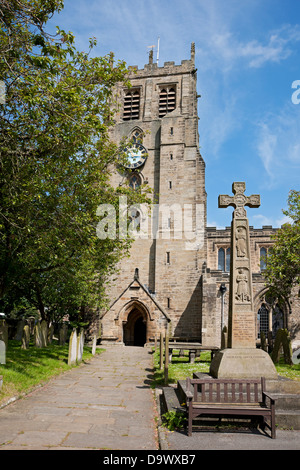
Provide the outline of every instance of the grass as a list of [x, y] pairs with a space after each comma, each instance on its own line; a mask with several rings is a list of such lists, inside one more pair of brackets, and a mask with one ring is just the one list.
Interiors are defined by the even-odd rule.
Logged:
[[[21, 396], [29, 392], [37, 386], [47, 382], [50, 378], [55, 376], [76, 366], [76, 365], [68, 366], [68, 344], [61, 346], [55, 341], [50, 345], [45, 348], [36, 348], [32, 343], [27, 350], [22, 350], [20, 341], [9, 340], [6, 355], [6, 364], [0, 364], [0, 373], [3, 377], [3, 385], [0, 391], [0, 406], [7, 402], [11, 398]], [[88, 361], [92, 356], [92, 347], [84, 346], [83, 355], [83, 361]], [[104, 351], [97, 348], [96, 354]]]
[[[200, 358], [196, 358], [194, 363], [189, 363], [189, 359], [187, 355], [183, 356], [179, 356], [179, 352], [173, 350], [172, 363], [169, 363], [168, 374], [168, 383], [175, 383], [179, 380], [184, 379], [188, 376], [192, 377], [194, 372], [209, 372], [210, 364], [210, 352], [202, 352]], [[159, 350], [154, 352], [154, 369], [155, 367], [153, 387], [157, 386], [164, 385], [164, 368], [160, 371]]]
[[[180, 357], [178, 351], [173, 351], [172, 361], [169, 365], [168, 374], [168, 383], [175, 383], [179, 380], [185, 379], [187, 376], [192, 377], [194, 372], [200, 372], [209, 373], [211, 358], [210, 352], [202, 352], [200, 358], [196, 358], [193, 364], [189, 363], [188, 356]], [[300, 381], [300, 364], [292, 365], [285, 364], [283, 358], [281, 358], [279, 363], [274, 365], [279, 375], [290, 379]], [[164, 376], [164, 369], [160, 370], [159, 349], [154, 352], [154, 369], [155, 367], [153, 387], [165, 385]]]

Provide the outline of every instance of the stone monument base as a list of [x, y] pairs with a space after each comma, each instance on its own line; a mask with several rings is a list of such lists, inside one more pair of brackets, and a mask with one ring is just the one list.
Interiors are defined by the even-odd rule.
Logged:
[[211, 363], [209, 374], [213, 377], [218, 378], [230, 378], [234, 379], [245, 378], [257, 378], [264, 377], [268, 379], [276, 379], [278, 376], [276, 369], [273, 362], [268, 353], [261, 349], [251, 348], [234, 348], [230, 349], [224, 349], [216, 353]]

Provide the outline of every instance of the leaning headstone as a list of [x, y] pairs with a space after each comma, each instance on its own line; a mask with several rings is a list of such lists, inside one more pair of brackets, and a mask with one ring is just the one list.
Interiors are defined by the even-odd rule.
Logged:
[[42, 347], [46, 347], [48, 343], [48, 326], [46, 321], [44, 319], [41, 323], [41, 331]]
[[69, 342], [69, 346], [68, 365], [75, 363], [76, 363], [77, 355], [77, 335], [76, 328], [74, 328], [70, 336]]
[[21, 348], [26, 350], [27, 349], [29, 348], [30, 336], [30, 329], [29, 325], [25, 325], [23, 329], [22, 342]]
[[276, 368], [267, 352], [256, 348], [256, 319], [252, 288], [252, 280], [249, 224], [245, 208], [247, 206], [254, 208], [260, 206], [260, 195], [245, 196], [245, 187], [245, 182], [234, 182], [232, 186], [233, 196], [219, 195], [219, 208], [225, 208], [229, 206], [234, 206], [231, 228], [231, 254], [228, 321], [228, 345], [226, 349], [221, 350], [215, 354], [210, 367], [210, 375], [217, 378], [259, 378], [263, 376], [267, 378], [277, 378]]
[[97, 337], [97, 336], [95, 333], [93, 337], [92, 348], [92, 355], [95, 355], [96, 351]]
[[84, 340], [84, 331], [85, 330], [81, 329], [77, 339], [77, 360], [78, 362], [82, 361], [83, 352]]
[[63, 345], [65, 344], [67, 339], [67, 335], [68, 327], [66, 323], [63, 323], [59, 330], [59, 345]]
[[6, 364], [6, 345], [4, 341], [2, 340], [0, 340], [0, 364]]
[[42, 348], [43, 346], [42, 338], [42, 334], [40, 322], [37, 322], [37, 323], [34, 328], [34, 334], [35, 346], [39, 348]]

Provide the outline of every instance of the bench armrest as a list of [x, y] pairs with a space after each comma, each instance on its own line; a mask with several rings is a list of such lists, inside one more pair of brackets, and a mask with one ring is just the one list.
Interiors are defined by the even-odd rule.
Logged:
[[185, 396], [186, 394], [187, 399], [193, 399], [193, 393], [190, 391], [185, 391]]
[[263, 394], [263, 398], [266, 397], [270, 399], [271, 401], [271, 402], [275, 403], [276, 397], [273, 396], [269, 393], [264, 391]]

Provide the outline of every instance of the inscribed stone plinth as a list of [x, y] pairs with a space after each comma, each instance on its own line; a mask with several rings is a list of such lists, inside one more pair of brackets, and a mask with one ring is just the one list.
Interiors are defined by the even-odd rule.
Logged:
[[221, 351], [215, 355], [210, 368], [210, 374], [215, 377], [224, 378], [254, 378], [264, 376], [268, 378], [276, 378], [277, 374], [274, 364], [267, 353], [260, 349], [256, 349], [256, 317], [254, 307], [252, 288], [252, 278], [250, 252], [249, 225], [245, 207], [260, 207], [260, 195], [244, 196], [245, 182], [235, 182], [231, 188], [235, 196], [219, 195], [219, 207], [224, 208], [230, 206], [235, 207], [231, 225], [231, 253], [229, 299], [228, 332], [228, 348]]
[[74, 328], [70, 336], [69, 342], [69, 346], [68, 365], [75, 363], [76, 363], [77, 355], [77, 333], [75, 328]]

